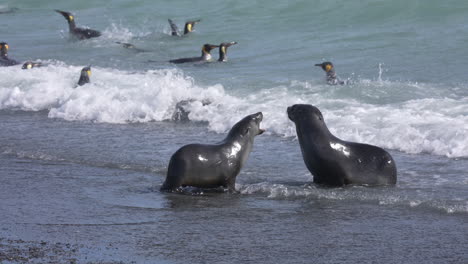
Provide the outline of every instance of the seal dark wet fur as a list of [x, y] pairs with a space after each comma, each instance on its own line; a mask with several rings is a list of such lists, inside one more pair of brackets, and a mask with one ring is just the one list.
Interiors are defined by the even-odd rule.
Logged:
[[79, 85], [77, 86], [81, 86], [85, 84], [90, 83], [91, 69], [91, 67], [89, 66], [85, 67], [81, 70], [81, 71], [79, 80], [77, 84]]
[[296, 124], [296, 130], [304, 161], [306, 166], [313, 175], [314, 183], [323, 184], [331, 186], [341, 186], [349, 184], [364, 185], [391, 185], [396, 183], [397, 179], [397, 171], [395, 162], [389, 153], [383, 149], [373, 145], [344, 141], [334, 136], [328, 129], [324, 121], [322, 114], [319, 109], [311, 105], [301, 104], [297, 104], [287, 108], [288, 117]]
[[322, 68], [326, 73], [326, 79], [328, 84], [333, 85], [343, 85], [346, 83], [343, 81], [339, 80], [334, 69], [334, 67], [332, 63], [330, 62], [324, 62], [320, 64], [315, 64], [315, 66], [318, 66]]
[[20, 63], [15, 60], [10, 58], [8, 56], [9, 45], [5, 42], [0, 42], [0, 66], [13, 66], [18, 64]]
[[227, 60], [227, 51], [228, 47], [229, 47], [233, 45], [237, 44], [237, 42], [224, 42], [219, 45], [219, 56], [218, 61], [222, 62], [226, 62]]
[[96, 30], [83, 28], [76, 27], [74, 16], [69, 12], [59, 10], [55, 10], [56, 12], [61, 14], [64, 16], [68, 23], [69, 27], [69, 31], [72, 36], [76, 38], [81, 40], [86, 39], [93, 38], [101, 36], [100, 32]]
[[182, 187], [190, 186], [201, 188], [213, 188], [222, 187], [226, 188], [230, 191], [235, 191], [235, 183], [236, 177], [247, 160], [253, 146], [255, 136], [261, 134], [265, 131], [259, 127], [263, 117], [262, 113], [260, 112], [255, 114], [249, 115], [244, 118], [233, 126], [224, 140], [217, 144], [210, 145], [206, 144], [191, 144], [184, 146], [175, 152], [172, 156], [169, 163], [166, 179], [160, 190], [164, 191], [178, 191]]
[[200, 57], [181, 58], [179, 59], [170, 60], [169, 62], [177, 64], [183, 63], [194, 62], [206, 62], [211, 60], [212, 58], [211, 53], [210, 53], [212, 49], [219, 47], [218, 45], [206, 44], [204, 44], [202, 48], [202, 53]]

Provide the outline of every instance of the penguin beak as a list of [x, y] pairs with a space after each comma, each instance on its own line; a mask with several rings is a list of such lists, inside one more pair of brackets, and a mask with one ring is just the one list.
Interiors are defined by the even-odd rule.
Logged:
[[224, 45], [227, 47], [229, 47], [238, 43], [234, 41], [234, 42], [225, 43]]
[[73, 16], [69, 13], [64, 11], [58, 10], [53, 10], [56, 11], [58, 13], [59, 13], [63, 16], [68, 20], [73, 19]]
[[315, 66], [323, 67], [322, 66], [322, 64], [315, 64]]

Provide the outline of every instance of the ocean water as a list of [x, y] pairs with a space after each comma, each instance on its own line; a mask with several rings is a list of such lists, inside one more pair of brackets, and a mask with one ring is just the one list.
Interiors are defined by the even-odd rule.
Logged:
[[[0, 68], [0, 240], [4, 239], [77, 245], [78, 250], [55, 257], [60, 262], [74, 258], [80, 263], [462, 263], [468, 263], [468, 83], [466, 55], [468, 51], [468, 2], [460, 0], [446, 1], [376, 1], [218, 1], [69, 1], [4, 0], [0, 5], [0, 41], [9, 42], [9, 57], [22, 62], [29, 60], [40, 61], [48, 66], [22, 71], [21, 65]], [[385, 148], [395, 159], [398, 170], [398, 181], [395, 187], [358, 187], [328, 188], [312, 185], [312, 177], [303, 162], [293, 123], [287, 119], [286, 108], [295, 103], [313, 104], [320, 109], [330, 130], [341, 139], [372, 144]], [[253, 150], [236, 183], [239, 194], [207, 193], [198, 196], [159, 193], [171, 154], [186, 143], [218, 143], [238, 120], [259, 110], [265, 115], [261, 127], [267, 131], [256, 138]], [[239, 42], [228, 49], [228, 62], [218, 63], [172, 65], [167, 60], [199, 55], [203, 43], [217, 44], [230, 41]], [[66, 20], [53, 9], [72, 11], [78, 25], [102, 31], [102, 37], [81, 41], [70, 40]], [[328, 86], [322, 69], [312, 65], [331, 60], [339, 77], [351, 84], [343, 86]], [[191, 34], [181, 37], [170, 36], [169, 17], [182, 29], [185, 20], [202, 19]], [[177, 102], [188, 99], [189, 122], [172, 121]], [[92, 66], [91, 83], [74, 89], [82, 67]], [[40, 264], [54, 258], [51, 252], [29, 260]], [[145, 52], [124, 49], [116, 41], [132, 43]]]

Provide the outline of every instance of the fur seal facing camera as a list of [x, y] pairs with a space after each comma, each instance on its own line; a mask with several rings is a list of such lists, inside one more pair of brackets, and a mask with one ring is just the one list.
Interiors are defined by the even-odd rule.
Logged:
[[343, 81], [338, 79], [338, 78], [334, 69], [334, 67], [332, 63], [330, 62], [324, 62], [320, 64], [315, 64], [315, 66], [318, 66], [322, 68], [326, 73], [326, 79], [328, 84], [333, 85], [343, 85], [346, 83]]
[[69, 12], [58, 10], [54, 10], [58, 13], [59, 13], [64, 16], [64, 17], [67, 21], [69, 25], [69, 31], [72, 36], [80, 40], [92, 38], [101, 36], [101, 32], [92, 29], [82, 28], [76, 27], [74, 16]]
[[392, 185], [396, 183], [397, 179], [397, 171], [395, 162], [389, 153], [383, 149], [376, 146], [352, 142], [344, 141], [334, 136], [328, 129], [324, 121], [322, 114], [319, 109], [311, 105], [303, 104], [297, 104], [287, 108], [288, 118], [294, 122], [305, 165], [312, 174], [314, 183], [332, 186], [341, 186], [350, 184], [361, 185]]
[[228, 189], [231, 192], [235, 192], [235, 183], [236, 177], [247, 160], [253, 146], [255, 136], [262, 134], [264, 130], [260, 128], [260, 123], [263, 118], [263, 114], [259, 112], [247, 116], [233, 126], [224, 140], [216, 144], [190, 144], [182, 147], [173, 154], [169, 163], [166, 179], [161, 188], [161, 191], [180, 191], [181, 187], [191, 186], [201, 188], [216, 188], [221, 186]]

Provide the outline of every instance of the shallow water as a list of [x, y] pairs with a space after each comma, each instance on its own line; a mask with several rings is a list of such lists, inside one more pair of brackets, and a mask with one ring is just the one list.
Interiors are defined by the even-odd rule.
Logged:
[[[468, 258], [465, 247], [468, 235], [468, 81], [465, 61], [468, 5], [463, 1], [440, 3], [436, 1], [367, 1], [356, 3], [341, 1], [297, 1], [285, 3], [241, 2], [206, 3], [195, 6], [189, 1], [159, 2], [133, 1], [58, 3], [54, 1], [8, 1], [0, 6], [0, 40], [10, 43], [9, 56], [17, 60], [38, 59], [49, 66], [25, 71], [19, 66], [0, 68], [0, 211], [0, 238], [75, 245], [77, 252], [68, 252], [80, 262], [197, 263], [225, 262], [286, 263], [466, 263]], [[331, 132], [344, 140], [363, 142], [385, 147], [392, 155], [398, 166], [398, 184], [393, 187], [368, 188], [364, 187], [328, 188], [311, 185], [312, 177], [304, 165], [293, 125], [287, 118], [286, 107], [296, 103], [310, 103], [319, 107]], [[182, 145], [195, 142], [212, 143], [222, 140], [231, 126], [244, 116], [259, 111], [264, 113], [262, 125], [268, 132], [257, 137], [250, 158], [237, 179], [239, 194], [205, 193], [197, 195], [164, 194], [158, 191], [164, 179], [170, 157]], [[228, 49], [228, 63], [173, 65], [163, 61], [199, 55], [203, 43], [240, 42]], [[65, 19], [54, 12], [55, 8], [73, 12], [78, 24], [103, 31], [103, 37], [79, 42], [69, 40]], [[313, 64], [333, 60], [338, 76], [351, 81], [351, 85], [331, 87], [325, 84], [323, 71]], [[193, 33], [181, 38], [171, 38], [167, 18], [172, 18], [181, 28], [184, 20], [202, 18]], [[170, 121], [178, 101], [196, 99], [188, 105], [190, 122], [182, 123]], [[81, 68], [92, 64], [91, 84], [74, 89]], [[130, 42], [148, 52], [136, 52], [121, 48], [115, 41]], [[44, 263], [52, 257], [31, 258], [31, 262]]]

